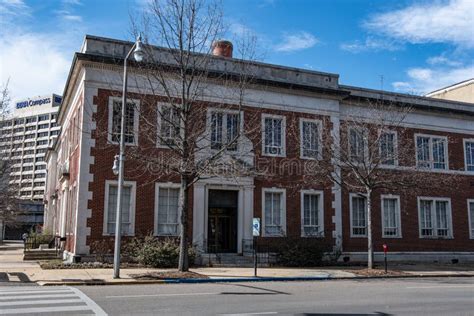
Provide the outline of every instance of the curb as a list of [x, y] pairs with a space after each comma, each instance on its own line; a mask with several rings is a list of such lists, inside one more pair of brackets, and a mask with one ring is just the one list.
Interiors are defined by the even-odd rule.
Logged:
[[391, 275], [383, 276], [365, 276], [343, 277], [320, 276], [314, 277], [253, 277], [231, 278], [220, 278], [198, 279], [171, 279], [149, 280], [117, 281], [113, 281], [113, 282], [100, 280], [80, 281], [64, 281], [37, 281], [36, 284], [43, 286], [60, 286], [64, 285], [71, 286], [125, 285], [140, 285], [163, 284], [192, 284], [215, 283], [225, 283], [258, 282], [287, 282], [308, 281], [351, 280], [389, 279], [403, 279], [426, 278], [468, 277], [474, 277], [474, 274], [466, 274], [448, 275], [444, 274], [432, 275], [420, 275], [403, 275], [395, 276]]

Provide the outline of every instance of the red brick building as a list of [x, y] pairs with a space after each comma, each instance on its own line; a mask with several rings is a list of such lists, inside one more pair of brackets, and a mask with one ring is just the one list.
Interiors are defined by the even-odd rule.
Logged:
[[[385, 102], [413, 108], [403, 123], [406, 132], [398, 138], [396, 129], [390, 139], [390, 149], [402, 145], [413, 147], [413, 155], [387, 167], [387, 172], [413, 172], [412, 166], [422, 166], [417, 172], [430, 186], [421, 190], [378, 190], [371, 199], [374, 247], [376, 258], [381, 254], [383, 243], [388, 244], [394, 260], [474, 260], [474, 104], [392, 93], [340, 85], [338, 75], [260, 63], [250, 63], [255, 70], [255, 80], [245, 95], [240, 111], [231, 110], [235, 100], [230, 96], [224, 101], [231, 106], [220, 109], [209, 95], [204, 105], [208, 114], [197, 118], [203, 120], [203, 134], [215, 132], [221, 138], [237, 128], [245, 131], [233, 150], [245, 152], [241, 160], [259, 172], [232, 177], [212, 177], [202, 179], [193, 184], [190, 197], [189, 237], [200, 252], [207, 253], [214, 244], [220, 251], [240, 254], [245, 253], [247, 241], [252, 239], [252, 218], [262, 218], [262, 242], [270, 244], [288, 237], [321, 239], [354, 259], [365, 259], [367, 246], [367, 201], [357, 192], [352, 192], [325, 178], [307, 180], [312, 160], [332, 160], [321, 146], [329, 135], [345, 133], [345, 121], [356, 114], [364, 116], [365, 102]], [[93, 250], [94, 242], [111, 238], [114, 231], [117, 194], [117, 178], [112, 171], [114, 157], [117, 153], [115, 107], [120, 102], [122, 62], [132, 43], [117, 40], [86, 36], [82, 50], [75, 54], [63, 96], [63, 102], [58, 118], [63, 130], [49, 154], [45, 225], [56, 233], [66, 238], [65, 253], [69, 259], [89, 256]], [[125, 181], [123, 226], [124, 236], [139, 236], [152, 233], [157, 236], [176, 236], [179, 230], [178, 214], [179, 177], [172, 174], [146, 172], [135, 167], [141, 162], [127, 159], [125, 167]], [[127, 138], [128, 146], [150, 149], [153, 154], [164, 159], [173, 159], [167, 151], [142, 134], [146, 118], [134, 112], [130, 114]], [[131, 68], [128, 100], [143, 112], [148, 107], [163, 106], [160, 97], [146, 89], [141, 76]], [[216, 71], [238, 62], [231, 58], [215, 57]], [[451, 186], [437, 185], [438, 179], [455, 175], [455, 183]], [[219, 124], [214, 121], [214, 112], [219, 112]], [[153, 53], [165, 52], [160, 48], [153, 48]]]

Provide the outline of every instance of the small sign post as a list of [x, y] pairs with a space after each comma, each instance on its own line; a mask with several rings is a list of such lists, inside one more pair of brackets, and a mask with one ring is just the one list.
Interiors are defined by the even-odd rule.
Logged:
[[385, 244], [383, 244], [384, 257], [385, 273], [387, 273], [387, 258], [388, 246]]
[[261, 236], [260, 235], [260, 218], [253, 218], [253, 222], [252, 226], [253, 232], [253, 240], [254, 260], [254, 277], [257, 277], [257, 268], [258, 264], [257, 249], [257, 237]]

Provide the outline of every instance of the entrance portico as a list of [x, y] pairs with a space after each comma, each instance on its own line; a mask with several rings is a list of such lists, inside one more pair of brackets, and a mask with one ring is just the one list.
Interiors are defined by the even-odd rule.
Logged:
[[193, 245], [201, 252], [208, 252], [210, 251], [242, 253], [242, 241], [246, 239], [252, 239], [252, 231], [253, 205], [254, 191], [253, 178], [213, 178], [198, 181], [194, 184], [193, 211]]

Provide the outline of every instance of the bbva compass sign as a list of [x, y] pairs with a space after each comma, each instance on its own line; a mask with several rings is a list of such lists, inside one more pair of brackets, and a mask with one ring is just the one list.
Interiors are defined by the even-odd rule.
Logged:
[[17, 102], [16, 104], [16, 108], [19, 109], [35, 106], [39, 106], [52, 103], [52, 106], [59, 106], [62, 100], [61, 96], [55, 95], [53, 93], [52, 97], [41, 97], [34, 99], [29, 99], [22, 101]]

